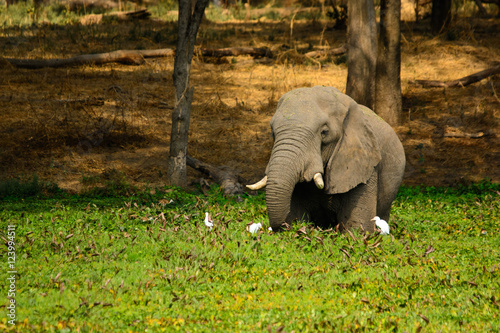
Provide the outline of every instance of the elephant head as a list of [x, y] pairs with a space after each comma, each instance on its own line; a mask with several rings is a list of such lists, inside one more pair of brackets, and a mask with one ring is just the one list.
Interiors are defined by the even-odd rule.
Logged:
[[314, 181], [317, 187], [328, 194], [344, 193], [362, 183], [366, 183], [381, 159], [381, 154], [375, 134], [365, 113], [372, 112], [361, 106], [335, 88], [317, 86], [312, 88], [300, 88], [287, 93], [279, 100], [276, 112], [271, 121], [274, 144], [264, 179], [248, 187], [255, 189], [266, 186], [266, 201], [271, 228], [279, 228], [287, 219], [290, 212], [292, 195], [297, 183]]

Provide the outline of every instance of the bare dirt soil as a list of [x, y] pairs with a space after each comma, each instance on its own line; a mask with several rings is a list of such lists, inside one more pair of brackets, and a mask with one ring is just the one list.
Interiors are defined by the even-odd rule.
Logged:
[[[0, 58], [0, 179], [37, 174], [40, 179], [57, 182], [64, 189], [77, 192], [89, 185], [101, 183], [117, 174], [133, 185], [164, 185], [174, 94], [172, 79], [174, 58], [148, 59], [146, 65], [132, 66], [116, 64], [72, 68], [28, 70], [14, 68]], [[330, 85], [345, 91], [347, 72], [344, 56], [313, 59], [304, 56], [305, 51], [342, 46], [346, 39], [345, 30], [335, 30], [331, 22], [314, 20], [290, 22], [283, 20], [221, 23], [207, 22], [201, 28], [198, 41], [200, 47], [211, 48], [234, 46], [270, 47], [275, 55], [273, 59], [254, 59], [246, 56], [212, 59], [195, 56], [191, 77], [195, 92], [190, 131], [189, 153], [197, 158], [215, 165], [227, 165], [237, 170], [249, 181], [258, 180], [263, 174], [272, 145], [269, 124], [280, 96], [291, 89], [305, 86]], [[454, 80], [500, 63], [500, 19], [461, 18], [449, 30], [436, 38], [427, 31], [428, 22], [404, 22], [402, 34], [402, 88], [404, 99], [404, 124], [396, 129], [408, 155], [404, 184], [411, 185], [450, 186], [488, 178], [495, 182], [500, 182], [500, 79], [498, 75], [466, 87], [456, 88], [423, 88], [411, 83], [414, 79]], [[59, 58], [124, 49], [175, 48], [176, 28], [174, 24], [156, 21], [136, 23], [112, 22], [88, 26], [75, 25], [61, 26], [46, 25], [0, 30], [0, 47], [4, 58]], [[189, 170], [192, 181], [202, 176], [195, 171]]]

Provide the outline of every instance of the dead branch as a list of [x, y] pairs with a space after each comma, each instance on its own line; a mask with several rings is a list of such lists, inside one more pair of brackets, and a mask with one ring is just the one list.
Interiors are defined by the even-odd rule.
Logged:
[[81, 55], [66, 59], [21, 59], [3, 58], [12, 65], [19, 68], [32, 69], [37, 69], [49, 67], [54, 68], [88, 65], [98, 65], [115, 62], [130, 65], [140, 65], [145, 62], [144, 58], [174, 56], [174, 50], [170, 49], [158, 49], [156, 50], [120, 50], [107, 53], [85, 55]]
[[118, 8], [119, 6], [117, 1], [103, 0], [65, 0], [67, 1], [63, 1], [63, 2], [70, 11], [76, 11], [81, 9], [85, 9], [87, 10], [95, 8], [110, 9]]
[[442, 136], [444, 137], [451, 138], [481, 138], [485, 136], [485, 133], [481, 132], [475, 133], [467, 133], [461, 132], [459, 133], [446, 133]]
[[422, 80], [416, 80], [411, 83], [422, 85], [424, 87], [459, 87], [466, 86], [484, 79], [497, 74], [500, 74], [500, 65], [496, 65], [498, 66], [492, 67], [487, 69], [473, 74], [459, 79], [458, 80], [448, 81]]
[[230, 47], [232, 48], [210, 49], [204, 49], [200, 50], [201, 55], [207, 57], [221, 57], [232, 56], [249, 55], [255, 57], [265, 57], [272, 58], [273, 56], [272, 52], [269, 48], [265, 47], [261, 48], [251, 47]]
[[212, 177], [220, 186], [222, 188], [224, 195], [228, 196], [231, 195], [235, 195], [243, 193], [243, 187], [238, 181], [238, 177], [235, 172], [231, 169], [226, 167], [218, 168], [213, 166], [209, 164], [196, 159], [188, 155], [186, 158], [186, 164], [192, 168]]
[[[145, 58], [174, 56], [176, 52], [172, 49], [159, 49], [155, 50], [119, 50], [107, 53], [85, 55], [81, 55], [66, 59], [28, 59], [0, 58], [0, 67], [5, 66], [1, 60], [5, 60], [13, 66], [19, 68], [32, 69], [68, 67], [86, 65], [100, 65], [115, 62], [128, 65], [140, 65], [145, 63]], [[256, 57], [268, 57], [272, 58], [273, 55], [271, 50], [267, 48], [235, 47], [233, 48], [211, 49], [203, 49], [199, 51], [203, 56], [210, 57], [220, 57], [229, 56], [250, 55]]]
[[148, 19], [152, 14], [146, 9], [140, 9], [142, 10], [119, 12], [113, 12], [105, 14], [92, 14], [84, 16], [80, 19], [80, 23], [83, 25], [97, 24], [101, 23], [103, 19], [108, 18], [115, 19], [119, 21], [141, 20]]
[[479, 132], [473, 133], [465, 132], [459, 128], [447, 126], [444, 129], [443, 137], [448, 138], [471, 138], [473, 139], [482, 138], [488, 135], [489, 135], [489, 133]]
[[37, 104], [42, 103], [52, 103], [61, 105], [65, 105], [73, 107], [78, 106], [100, 106], [104, 105], [104, 99], [99, 97], [86, 97], [88, 98], [68, 99], [57, 99], [53, 100], [49, 99], [29, 99], [28, 102]]
[[316, 58], [316, 57], [325, 56], [329, 55], [334, 56], [343, 54], [347, 52], [347, 47], [348, 46], [344, 45], [343, 46], [336, 48], [327, 50], [323, 50], [313, 51], [303, 54], [307, 57]]

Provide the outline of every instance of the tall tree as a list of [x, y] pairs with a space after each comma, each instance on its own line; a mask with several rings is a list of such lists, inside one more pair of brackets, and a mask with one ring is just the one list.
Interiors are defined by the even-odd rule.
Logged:
[[373, 0], [349, 0], [348, 5], [348, 61], [347, 59], [348, 71], [346, 93], [357, 102], [370, 108], [374, 107], [375, 87], [375, 80], [377, 49], [377, 42], [376, 17], [374, 7]]
[[401, 0], [381, 0], [380, 7], [380, 26], [378, 42], [378, 47], [376, 71], [376, 82], [375, 103], [374, 110], [379, 115], [388, 123], [392, 126], [396, 126], [400, 124], [402, 119], [402, 100], [400, 74], [401, 55], [400, 54], [400, 22]]
[[432, 0], [431, 24], [431, 28], [434, 33], [439, 33], [448, 26], [451, 21], [451, 12], [452, 0]]
[[[175, 89], [175, 103], [174, 110], [172, 114], [172, 125], [169, 160], [167, 172], [168, 179], [171, 184], [183, 187], [187, 186], [186, 161], [190, 118], [192, 101], [194, 88], [190, 86], [190, 70], [197, 33], [206, 7], [209, 0], [179, 0], [178, 29], [178, 37], [174, 67], [173, 78]], [[193, 11], [193, 5], [195, 1], [196, 3]]]

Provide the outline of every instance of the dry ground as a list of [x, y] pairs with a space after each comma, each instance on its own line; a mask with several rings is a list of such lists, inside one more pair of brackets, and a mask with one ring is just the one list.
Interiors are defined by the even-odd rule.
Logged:
[[[78, 192], [84, 185], [105, 180], [118, 172], [133, 184], [164, 184], [174, 92], [172, 82], [173, 58], [153, 59], [139, 67], [114, 64], [76, 68], [31, 70], [15, 69], [0, 60], [0, 178], [37, 174], [41, 179], [55, 181], [63, 188]], [[195, 98], [192, 113], [189, 152], [195, 157], [216, 165], [228, 165], [238, 170], [250, 182], [263, 175], [272, 144], [269, 123], [279, 96], [290, 90], [301, 86], [330, 85], [345, 91], [347, 68], [341, 57], [312, 60], [302, 56], [304, 49], [341, 46], [345, 41], [345, 31], [332, 29], [330, 22], [294, 22], [292, 35], [290, 21], [267, 22], [204, 23], [199, 34], [200, 47], [253, 46], [269, 46], [277, 57], [271, 60], [241, 57], [218, 60], [195, 58], [192, 68], [192, 83], [195, 87]], [[433, 38], [426, 29], [428, 22], [403, 24], [402, 65], [402, 85], [404, 100], [405, 125], [395, 128], [405, 147], [407, 162], [404, 184], [453, 185], [488, 178], [500, 182], [500, 79], [498, 75], [467, 87], [425, 89], [409, 83], [415, 79], [453, 80], [487, 68], [500, 61], [500, 19], [459, 19], [448, 33]], [[4, 57], [25, 58], [54, 58], [117, 50], [175, 47], [175, 25], [152, 21], [147, 23], [110, 23], [92, 26], [44, 26], [0, 30], [0, 48]], [[484, 133], [480, 138], [447, 138], [444, 133], [475, 134]], [[195, 179], [201, 175], [190, 169], [190, 178]]]

